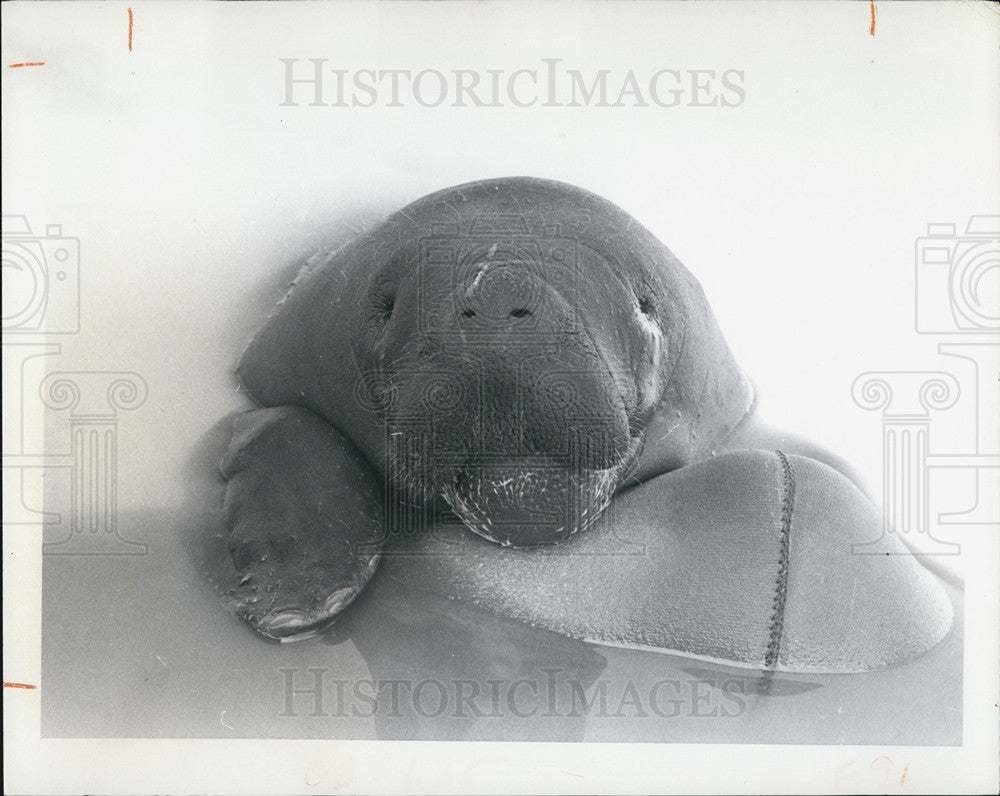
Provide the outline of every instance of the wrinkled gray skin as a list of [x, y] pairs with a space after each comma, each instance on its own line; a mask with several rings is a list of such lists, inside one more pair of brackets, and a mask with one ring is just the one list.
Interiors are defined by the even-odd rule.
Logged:
[[[315, 259], [242, 359], [238, 373], [245, 388], [262, 406], [297, 404], [311, 409], [346, 434], [394, 485], [421, 503], [441, 496], [472, 530], [502, 543], [527, 544], [557, 541], [591, 522], [630, 473], [639, 479], [707, 456], [749, 410], [752, 394], [720, 335], [699, 286], [670, 252], [635, 220], [607, 201], [569, 185], [514, 177], [462, 186], [425, 197], [342, 249]], [[562, 519], [532, 530], [544, 510]]]
[[[295, 407], [294, 412], [249, 413], [241, 420], [222, 471], [230, 481], [227, 505], [234, 557], [244, 580], [233, 597], [238, 611], [266, 636], [294, 638], [330, 619], [359, 592], [373, 571], [383, 531], [426, 530], [445, 503], [473, 532], [502, 545], [527, 546], [559, 542], [591, 525], [619, 489], [732, 448], [783, 443], [786, 450], [803, 450], [747, 420], [753, 402], [751, 386], [734, 362], [698, 283], [665, 246], [629, 215], [602, 198], [563, 183], [512, 177], [459, 186], [422, 198], [342, 248], [313, 257], [239, 364], [238, 375], [248, 394], [263, 407]], [[332, 486], [321, 478], [290, 499], [279, 475], [312, 456], [327, 458], [344, 450], [352, 465], [366, 461], [385, 482], [384, 520], [343, 522], [326, 518], [322, 537], [313, 520], [284, 521], [270, 507], [283, 500], [292, 507]], [[265, 579], [283, 578], [275, 596], [262, 600], [257, 587]], [[340, 539], [365, 548], [364, 555], [332, 551]], [[299, 433], [304, 441], [281, 453], [270, 440], [294, 438]], [[299, 581], [306, 560], [314, 575], [307, 597]], [[345, 496], [330, 493], [320, 503], [336, 506]]]

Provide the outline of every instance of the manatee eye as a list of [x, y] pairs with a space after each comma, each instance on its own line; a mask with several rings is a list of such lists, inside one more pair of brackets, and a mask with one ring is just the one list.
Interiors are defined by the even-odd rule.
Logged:
[[383, 319], [387, 321], [391, 318], [394, 308], [394, 298], [390, 296], [382, 297], [380, 309]]
[[647, 296], [644, 296], [639, 299], [639, 310], [645, 315], [652, 316], [654, 312], [654, 305], [651, 297]]

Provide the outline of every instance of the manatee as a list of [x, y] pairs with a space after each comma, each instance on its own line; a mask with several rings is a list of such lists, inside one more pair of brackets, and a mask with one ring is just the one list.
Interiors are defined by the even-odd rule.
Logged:
[[884, 533], [877, 510], [840, 459], [759, 422], [753, 386], [735, 361], [698, 283], [663, 243], [623, 210], [594, 194], [564, 183], [521, 177], [479, 181], [428, 194], [343, 246], [311, 257], [236, 367], [241, 388], [260, 407], [237, 416], [221, 470], [227, 482], [225, 512], [236, 579], [227, 597], [236, 613], [266, 638], [288, 641], [311, 637], [337, 619], [380, 567], [405, 581], [568, 636], [603, 643], [665, 650], [762, 669], [857, 672], [912, 658], [940, 642], [952, 624], [952, 606], [940, 585], [893, 535]]

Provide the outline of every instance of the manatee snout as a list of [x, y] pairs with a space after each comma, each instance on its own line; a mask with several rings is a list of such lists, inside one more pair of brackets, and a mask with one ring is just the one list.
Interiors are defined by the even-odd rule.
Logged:
[[389, 419], [389, 478], [423, 501], [441, 496], [470, 529], [496, 542], [521, 546], [557, 542], [590, 524], [603, 511], [638, 449], [638, 438], [631, 435], [630, 420], [618, 382], [589, 341], [574, 341], [577, 349], [571, 357], [567, 345], [538, 343], [529, 348], [479, 341], [475, 344], [453, 338], [439, 341], [436, 355], [411, 372], [396, 374], [397, 403]]

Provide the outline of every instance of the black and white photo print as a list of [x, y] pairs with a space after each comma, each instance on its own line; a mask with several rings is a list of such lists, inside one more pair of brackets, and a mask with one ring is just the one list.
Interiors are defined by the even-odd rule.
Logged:
[[12, 793], [471, 793], [996, 792], [1000, 463], [1000, 18], [994, 5], [860, 3], [29, 3], [3, 3], [3, 222], [5, 787]]

